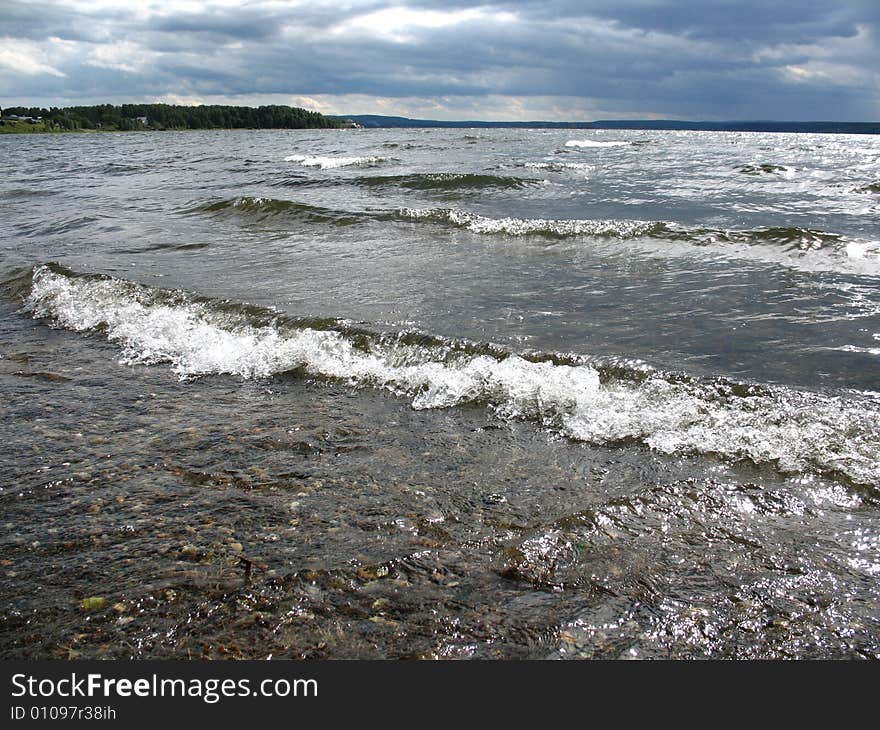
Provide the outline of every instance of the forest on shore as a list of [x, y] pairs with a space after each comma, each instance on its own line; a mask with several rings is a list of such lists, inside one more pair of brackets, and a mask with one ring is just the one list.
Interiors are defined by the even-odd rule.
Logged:
[[299, 129], [344, 128], [352, 125], [345, 121], [301, 108], [277, 105], [255, 107], [216, 105], [189, 106], [162, 104], [125, 104], [121, 105], [101, 104], [102, 105], [42, 108], [34, 107], [8, 107], [0, 110], [0, 131], [19, 132], [112, 131], [207, 129]]

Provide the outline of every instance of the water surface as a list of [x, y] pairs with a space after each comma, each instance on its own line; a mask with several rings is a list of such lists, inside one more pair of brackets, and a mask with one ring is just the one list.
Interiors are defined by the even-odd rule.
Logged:
[[738, 133], [482, 130], [258, 131], [0, 137], [6, 171], [0, 183], [0, 384], [6, 415], [3, 422], [0, 644], [6, 657], [426, 657], [472, 658], [689, 657], [875, 658], [880, 652], [878, 617], [880, 435], [880, 141], [871, 136]]

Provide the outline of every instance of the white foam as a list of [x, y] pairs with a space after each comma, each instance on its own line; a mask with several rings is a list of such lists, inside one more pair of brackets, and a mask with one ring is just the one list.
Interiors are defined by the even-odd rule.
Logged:
[[828, 348], [837, 351], [856, 353], [860, 353], [880, 356], [880, 347], [873, 348], [869, 347], [864, 347], [852, 345], [843, 346], [832, 348]]
[[547, 219], [493, 218], [457, 209], [436, 208], [432, 209], [402, 208], [396, 212], [400, 217], [418, 220], [438, 220], [462, 227], [476, 233], [518, 235], [543, 234], [566, 236], [582, 235], [609, 236], [624, 238], [631, 238], [649, 234], [658, 226], [656, 222], [605, 219]]
[[845, 248], [846, 254], [849, 258], [856, 259], [880, 259], [880, 242], [874, 241], [854, 241], [847, 243]]
[[565, 142], [565, 147], [586, 148], [598, 148], [609, 147], [628, 146], [632, 143], [626, 141], [618, 140], [610, 140], [606, 141], [594, 140], [569, 140]]
[[288, 162], [299, 162], [302, 166], [313, 167], [318, 167], [321, 169], [334, 169], [349, 166], [356, 166], [373, 165], [382, 162], [384, 158], [376, 156], [351, 156], [347, 157], [292, 155], [283, 158]]
[[746, 397], [730, 395], [712, 384], [670, 381], [655, 373], [642, 382], [601, 382], [598, 372], [588, 365], [555, 365], [549, 362], [532, 362], [514, 354], [503, 359], [462, 353], [457, 359], [443, 359], [443, 349], [402, 344], [373, 344], [369, 352], [359, 349], [340, 332], [250, 325], [245, 320], [182, 296], [172, 299], [130, 282], [67, 277], [43, 266], [35, 272], [29, 304], [35, 316], [53, 317], [57, 324], [79, 332], [103, 326], [109, 339], [122, 347], [121, 362], [131, 364], [169, 363], [182, 378], [225, 373], [253, 379], [301, 367], [310, 375], [336, 378], [356, 385], [385, 388], [412, 399], [414, 409], [444, 408], [470, 402], [485, 403], [503, 418], [527, 418], [573, 438], [598, 444], [633, 438], [662, 453], [708, 453], [760, 463], [775, 462], [785, 472], [837, 470], [862, 483], [880, 482], [880, 404], [781, 389]]
[[543, 169], [547, 169], [554, 171], [570, 169], [585, 172], [593, 171], [594, 166], [587, 163], [579, 162], [555, 162], [528, 162], [524, 163], [524, 167], [528, 168]]

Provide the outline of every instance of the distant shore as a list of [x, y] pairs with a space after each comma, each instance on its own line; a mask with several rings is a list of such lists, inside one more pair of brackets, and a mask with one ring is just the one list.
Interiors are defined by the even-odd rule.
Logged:
[[55, 133], [89, 131], [154, 131], [208, 129], [339, 129], [359, 126], [354, 122], [330, 117], [303, 108], [275, 105], [255, 107], [216, 105], [187, 106], [163, 104], [128, 104], [118, 105], [101, 105], [47, 108], [15, 106], [0, 110], [0, 133]]
[[[175, 132], [215, 131], [219, 132], [230, 131], [276, 131], [306, 129], [321, 131], [321, 128], [283, 128], [261, 127], [207, 127], [201, 128], [179, 127], [131, 129], [103, 128], [95, 129], [76, 129], [50, 128], [42, 124], [34, 125], [18, 124], [14, 126], [8, 125], [0, 125], [0, 135], [7, 134], [12, 135], [16, 134], [27, 135], [69, 135], [117, 133], [152, 133]], [[327, 130], [337, 130], [350, 129], [345, 127], [331, 127]]]
[[788, 121], [721, 121], [717, 122], [678, 120], [610, 120], [559, 122], [537, 121], [514, 122], [494, 121], [448, 121], [365, 114], [341, 116], [335, 118], [356, 122], [364, 128], [497, 128], [613, 130], [660, 131], [707, 131], [807, 133], [866, 134], [880, 134], [880, 122]]

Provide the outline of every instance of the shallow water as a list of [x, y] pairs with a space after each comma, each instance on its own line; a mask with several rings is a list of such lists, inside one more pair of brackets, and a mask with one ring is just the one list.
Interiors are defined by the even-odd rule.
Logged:
[[553, 130], [306, 130], [0, 137], [7, 172], [0, 182], [0, 385], [4, 404], [0, 550], [0, 643], [5, 657], [553, 657], [875, 657], [879, 654], [880, 318], [880, 141], [870, 136]]

